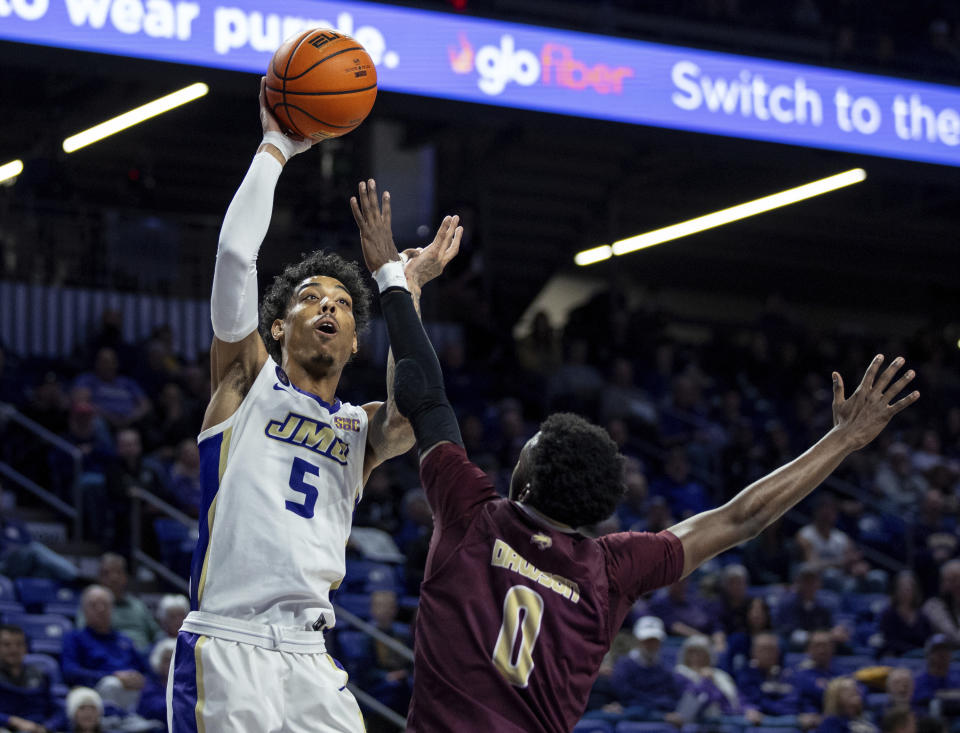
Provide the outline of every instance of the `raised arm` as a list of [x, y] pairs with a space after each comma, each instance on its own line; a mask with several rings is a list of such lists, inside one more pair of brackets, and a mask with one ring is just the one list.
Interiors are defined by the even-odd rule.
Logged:
[[916, 401], [920, 394], [915, 391], [897, 401], [891, 402], [914, 378], [912, 369], [893, 381], [905, 361], [899, 356], [880, 374], [883, 355], [878, 355], [870, 364], [859, 386], [849, 399], [845, 398], [842, 378], [834, 371], [833, 429], [802, 455], [744, 489], [723, 506], [691, 517], [670, 529], [681, 541], [684, 551], [684, 577], [704, 562], [720, 553], [754, 537], [812, 492], [849, 454], [867, 445], [880, 433], [892, 417]]
[[[457, 217], [445, 217], [432, 243], [425, 248], [405, 251], [402, 257], [397, 251], [392, 237], [390, 199], [389, 192], [384, 192], [382, 204], [378, 201], [375, 181], [359, 183], [358, 197], [351, 197], [351, 208], [359, 228], [365, 262], [377, 281], [381, 294], [381, 302], [391, 341], [391, 350], [388, 357], [386, 402], [365, 404], [370, 419], [364, 469], [365, 480], [375, 466], [390, 458], [405, 452], [414, 445], [416, 422], [411, 426], [409, 411], [399, 404], [394, 385], [404, 385], [409, 365], [402, 362], [404, 352], [395, 338], [396, 316], [391, 299], [384, 297], [387, 290], [402, 292], [402, 302], [398, 307], [406, 327], [420, 333], [432, 359], [442, 392], [442, 377], [438, 361], [419, 321], [419, 299], [422, 286], [439, 275], [457, 253], [462, 232]], [[394, 364], [394, 352], [401, 355]], [[419, 433], [415, 435], [424, 449]], [[383, 265], [390, 263], [391, 267], [383, 269]], [[455, 438], [459, 442], [459, 430]]]
[[295, 139], [282, 133], [278, 122], [269, 110], [264, 94], [264, 80], [260, 79], [260, 117], [264, 136], [245, 177], [229, 206], [220, 232], [211, 299], [211, 317], [214, 335], [210, 356], [212, 397], [204, 419], [203, 429], [223, 421], [235, 412], [267, 358], [267, 353], [258, 331], [259, 318], [256, 261], [259, 249], [268, 230], [272, 213], [274, 190], [281, 171], [289, 158], [309, 148], [314, 142]]

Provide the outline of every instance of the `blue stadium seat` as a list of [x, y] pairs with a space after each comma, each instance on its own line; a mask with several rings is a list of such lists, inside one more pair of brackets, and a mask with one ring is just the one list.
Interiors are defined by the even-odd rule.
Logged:
[[44, 604], [58, 600], [58, 593], [61, 587], [59, 582], [51, 579], [43, 578], [22, 577], [14, 581], [19, 601], [32, 612], [38, 612]]
[[794, 727], [783, 727], [761, 726], [748, 728], [749, 733], [802, 733], [801, 729]]
[[158, 543], [163, 564], [182, 575], [188, 575], [193, 551], [196, 544], [196, 538], [191, 529], [176, 520], [167, 518], [156, 518], [153, 524]]
[[0, 601], [16, 601], [17, 599], [14, 585], [12, 580], [6, 576], [0, 574]]
[[890, 602], [890, 597], [886, 594], [881, 594], [871, 593], [869, 594], [845, 594], [844, 599], [844, 604], [847, 611], [856, 616], [865, 616], [871, 619], [877, 617]]
[[16, 601], [10, 600], [0, 600], [0, 618], [6, 623], [6, 618], [10, 615], [21, 615], [27, 612], [22, 604]]
[[614, 733], [614, 726], [609, 722], [604, 720], [594, 719], [585, 719], [578, 722], [573, 729], [573, 733]]
[[371, 592], [375, 590], [387, 589], [400, 591], [396, 569], [388, 564], [375, 562], [367, 560], [348, 560], [346, 564], [345, 589], [354, 592]]
[[50, 614], [61, 615], [75, 621], [79, 608], [79, 603], [76, 601], [63, 602], [59, 601], [43, 604], [42, 611], [43, 614]]
[[62, 676], [60, 666], [57, 660], [53, 657], [47, 654], [41, 653], [31, 653], [24, 656], [24, 664], [40, 667], [47, 675], [53, 684], [58, 684], [62, 683]]
[[339, 593], [338, 591], [332, 600], [335, 605], [338, 605], [364, 619], [369, 619], [370, 613], [370, 599], [368, 594], [358, 593]]
[[62, 650], [63, 637], [73, 629], [73, 623], [66, 617], [57, 615], [35, 614], [24, 614], [19, 616], [13, 615], [8, 616], [7, 622], [22, 628], [27, 636], [29, 649], [33, 653], [43, 653], [59, 656]]
[[342, 662], [352, 669], [356, 669], [358, 665], [363, 665], [370, 662], [372, 655], [371, 641], [369, 636], [363, 632], [357, 631], [341, 631], [337, 633], [336, 640]]
[[676, 728], [670, 724], [665, 722], [649, 722], [627, 721], [620, 721], [616, 726], [615, 733], [676, 733]]
[[835, 656], [834, 661], [843, 674], [851, 674], [859, 669], [876, 665], [876, 660], [868, 656], [861, 656], [852, 655], [848, 656]]

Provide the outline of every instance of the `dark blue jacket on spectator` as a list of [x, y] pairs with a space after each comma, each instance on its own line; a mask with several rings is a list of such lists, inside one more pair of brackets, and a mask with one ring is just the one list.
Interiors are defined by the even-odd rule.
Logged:
[[926, 707], [934, 698], [938, 690], [947, 690], [960, 689], [960, 670], [951, 669], [947, 676], [943, 677], [934, 676], [925, 671], [915, 677], [915, 688], [913, 701], [915, 705]]
[[136, 712], [141, 716], [149, 720], [157, 720], [166, 722], [167, 718], [166, 711], [166, 686], [153, 674], [146, 676], [145, 685], [142, 691]]
[[735, 677], [742, 704], [747, 708], [755, 709], [765, 715], [776, 716], [796, 715], [799, 711], [799, 693], [793, 671], [777, 666], [768, 671], [764, 671], [754, 666], [746, 666], [738, 671]]
[[619, 659], [614, 666], [611, 682], [618, 699], [625, 707], [636, 706], [643, 706], [649, 709], [665, 712], [673, 711], [680, 696], [681, 690], [673, 673], [659, 661], [651, 665], [646, 664], [638, 650], [633, 650], [630, 654]]
[[665, 589], [657, 594], [648, 606], [648, 613], [661, 619], [669, 633], [675, 623], [679, 622], [691, 627], [707, 635], [719, 630], [719, 622], [717, 610], [713, 603], [697, 595], [692, 590], [688, 590], [683, 602], [677, 602], [671, 599]]
[[50, 679], [40, 668], [26, 663], [17, 678], [12, 677], [6, 668], [0, 667], [0, 727], [5, 726], [11, 716], [19, 717], [42, 725], [49, 730], [58, 730], [65, 726], [66, 719], [61, 708], [56, 702], [52, 693]]
[[833, 616], [830, 610], [816, 601], [807, 604], [796, 594], [790, 594], [777, 606], [776, 624], [780, 634], [788, 638], [793, 631], [800, 629], [810, 631], [833, 628]]
[[865, 719], [856, 719], [835, 715], [824, 718], [820, 725], [816, 730], [816, 733], [877, 733], [877, 727]]
[[909, 623], [900, 616], [891, 605], [886, 607], [881, 613], [877, 623], [878, 630], [883, 636], [883, 647], [881, 653], [885, 656], [896, 656], [915, 649], [923, 649], [928, 637], [932, 635], [933, 631], [925, 615], [917, 610], [913, 624]]
[[794, 682], [799, 694], [799, 712], [809, 712], [820, 713], [823, 708], [823, 694], [829, 682], [834, 678], [842, 676], [842, 672], [837, 666], [835, 662], [831, 662], [829, 669], [815, 668], [810, 660], [806, 659], [799, 664], [795, 670]]
[[67, 684], [73, 686], [78, 685], [94, 687], [101, 678], [113, 672], [123, 670], [135, 670], [147, 675], [147, 667], [143, 659], [137, 652], [131, 639], [115, 630], [107, 634], [99, 634], [87, 628], [68, 633], [64, 638], [61, 661], [64, 679]]

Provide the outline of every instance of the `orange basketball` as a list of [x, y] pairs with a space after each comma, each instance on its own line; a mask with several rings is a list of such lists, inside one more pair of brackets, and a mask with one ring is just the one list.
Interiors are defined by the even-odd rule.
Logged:
[[302, 33], [286, 41], [275, 53], [267, 73], [266, 98], [272, 112], [288, 132], [318, 140], [344, 135], [358, 126], [371, 111], [377, 92], [377, 76], [375, 66], [365, 49], [350, 37], [329, 29], [314, 29]]

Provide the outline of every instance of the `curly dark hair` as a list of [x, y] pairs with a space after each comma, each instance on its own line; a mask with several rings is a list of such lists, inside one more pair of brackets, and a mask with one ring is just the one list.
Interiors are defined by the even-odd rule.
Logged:
[[531, 466], [529, 475], [531, 487], [528, 503], [551, 518], [574, 527], [592, 525], [609, 517], [623, 496], [625, 489], [622, 474], [623, 457], [619, 454], [617, 446], [605, 430], [572, 413], [557, 413], [548, 417], [540, 426], [540, 437], [531, 450]]
[[346, 260], [338, 254], [321, 250], [317, 250], [309, 254], [303, 254], [300, 261], [289, 265], [275, 278], [263, 297], [259, 313], [259, 330], [269, 355], [279, 364], [282, 360], [280, 343], [272, 338], [271, 328], [274, 321], [285, 317], [292, 296], [297, 285], [309, 277], [326, 276], [339, 280], [350, 294], [357, 335], [361, 334], [369, 324], [371, 308], [371, 293], [357, 264]]

